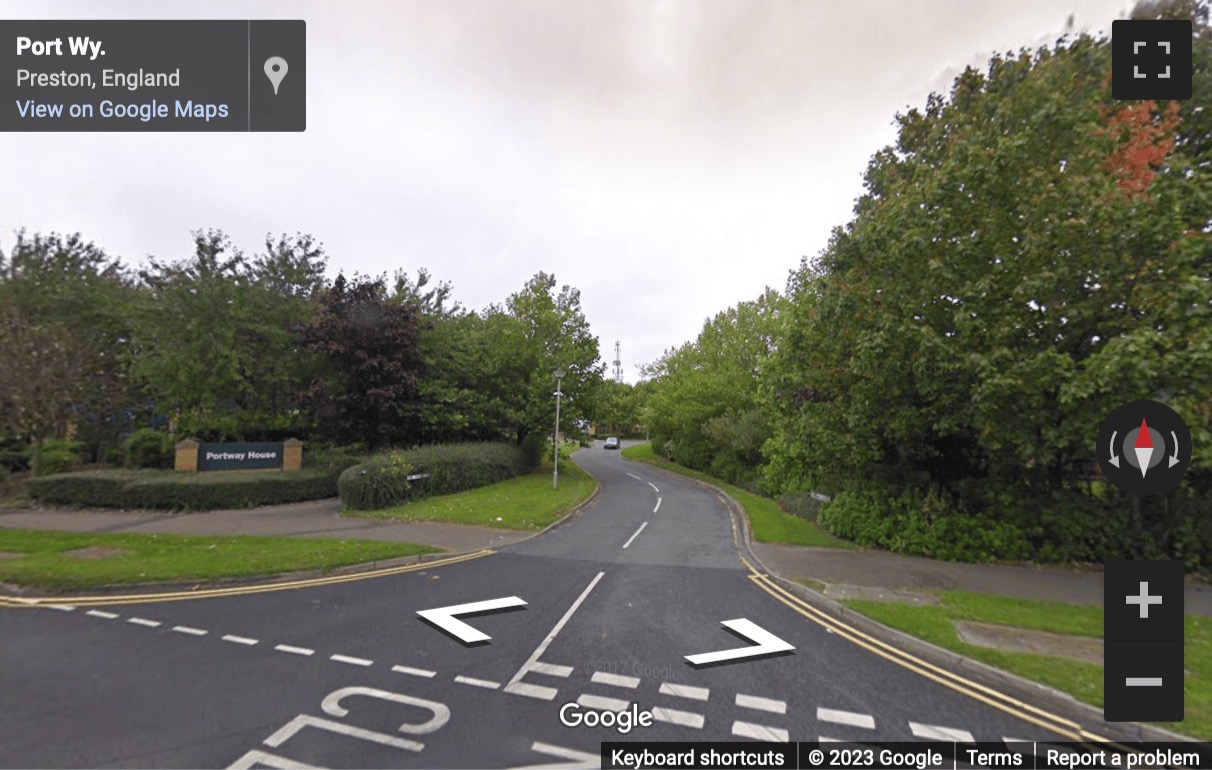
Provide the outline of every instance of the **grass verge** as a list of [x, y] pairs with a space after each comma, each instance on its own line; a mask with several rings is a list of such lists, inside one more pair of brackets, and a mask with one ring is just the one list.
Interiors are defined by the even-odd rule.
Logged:
[[[375, 541], [227, 536], [67, 533], [32, 530], [0, 529], [0, 553], [22, 555], [0, 559], [0, 582], [47, 588], [78, 588], [121, 584], [186, 581], [259, 576], [309, 570], [325, 570], [366, 562], [440, 551], [424, 545]], [[96, 558], [79, 558], [66, 554], [71, 550], [87, 548], [115, 550], [115, 554]]]
[[596, 482], [570, 460], [561, 460], [558, 490], [553, 490], [551, 465], [547, 463], [532, 473], [475, 489], [413, 501], [389, 508], [369, 511], [347, 511], [341, 515], [354, 517], [411, 521], [436, 521], [520, 530], [540, 530], [555, 522], [591, 495], [596, 487]]
[[[1100, 708], [1103, 704], [1103, 666], [1070, 659], [1029, 653], [1009, 652], [971, 645], [961, 641], [954, 628], [953, 621], [968, 620], [1068, 635], [1102, 638], [1104, 612], [1100, 607], [958, 591], [938, 591], [942, 605], [921, 606], [890, 602], [850, 600], [842, 604], [879, 622], [941, 647], [1070, 694], [1081, 701]], [[1185, 684], [1185, 721], [1179, 724], [1165, 724], [1159, 726], [1204, 740], [1212, 740], [1212, 618], [1187, 615], [1185, 631], [1185, 663], [1188, 673]]]
[[742, 506], [748, 518], [754, 539], [759, 542], [851, 549], [857, 548], [855, 544], [835, 537], [824, 531], [816, 524], [783, 511], [774, 500], [744, 490], [701, 472], [676, 464], [656, 455], [649, 442], [624, 448], [622, 452], [624, 457], [705, 482], [722, 489]]

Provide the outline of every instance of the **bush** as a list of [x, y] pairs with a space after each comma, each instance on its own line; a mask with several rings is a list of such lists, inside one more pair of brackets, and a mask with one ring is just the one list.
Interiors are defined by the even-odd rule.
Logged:
[[314, 447], [304, 446], [303, 467], [308, 468], [329, 470], [338, 473], [362, 462], [365, 458], [365, 452], [360, 445], [337, 446], [324, 444], [318, 444]]
[[27, 493], [30, 498], [46, 505], [90, 507], [124, 507], [123, 487], [140, 476], [138, 471], [109, 470], [105, 471], [86, 471], [27, 479]]
[[[338, 485], [342, 506], [352, 510], [376, 510], [432, 495], [448, 494], [491, 484], [522, 474], [534, 467], [529, 458], [529, 450], [511, 444], [483, 442], [462, 444], [437, 444], [406, 451], [397, 451], [375, 457], [341, 473]], [[426, 474], [424, 478], [409, 483], [406, 477], [411, 474]]]
[[126, 466], [133, 468], [173, 468], [175, 450], [171, 436], [166, 432], [150, 428], [142, 428], [132, 433], [124, 442]]
[[350, 467], [340, 474], [338, 482], [338, 493], [343, 507], [353, 510], [376, 510], [401, 504], [409, 499], [414, 485], [406, 478], [415, 472], [413, 466], [404, 459], [404, 454], [399, 451], [374, 458], [367, 462]]
[[420, 473], [427, 474], [426, 478], [414, 485], [414, 497], [448, 494], [487, 485], [520, 475], [532, 468], [524, 451], [515, 445], [500, 443], [483, 442], [462, 444], [436, 444], [404, 452], [404, 459]]
[[923, 495], [906, 493], [894, 498], [886, 492], [867, 489], [842, 492], [821, 507], [819, 522], [828, 532], [868, 547], [877, 547], [894, 552], [955, 561], [991, 561], [1028, 559], [1034, 555], [1034, 549], [1025, 532], [1018, 525], [989, 516], [978, 516], [952, 509], [951, 504], [936, 492]]
[[823, 502], [813, 497], [811, 492], [798, 491], [786, 493], [777, 497], [777, 503], [782, 510], [810, 522], [814, 522], [818, 519]]
[[[82, 442], [67, 440], [45, 440], [42, 445], [38, 472], [39, 476], [64, 473], [72, 470], [82, 463], [81, 453], [85, 447]], [[26, 451], [26, 455], [32, 466], [35, 447], [31, 444]]]
[[182, 473], [154, 470], [104, 470], [61, 474], [28, 480], [27, 485], [29, 497], [43, 504], [88, 507], [111, 507], [193, 511], [246, 508], [336, 497], [337, 479], [334, 473], [325, 470]]

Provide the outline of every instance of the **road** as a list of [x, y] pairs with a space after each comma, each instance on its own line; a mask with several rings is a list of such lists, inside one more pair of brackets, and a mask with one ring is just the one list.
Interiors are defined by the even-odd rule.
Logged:
[[[981, 687], [961, 673], [931, 667], [898, 648], [829, 619], [771, 579], [755, 564], [727, 507], [707, 488], [627, 460], [598, 446], [578, 452], [575, 460], [601, 482], [600, 495], [590, 507], [541, 536], [481, 555], [360, 580], [325, 581], [279, 590], [146, 602], [99, 600], [54, 607], [0, 609], [0, 767], [455, 767], [596, 766], [601, 741], [874, 740], [1065, 740], [1109, 733], [1078, 708], [1066, 713], [1034, 705], [1035, 692]], [[465, 645], [416, 616], [421, 610], [515, 596], [526, 606], [463, 619], [492, 638], [486, 644]], [[721, 623], [743, 617], [795, 647], [788, 653], [695, 669], [684, 656], [748, 646]], [[579, 702], [581, 712], [640, 706], [659, 720], [625, 734], [611, 728], [562, 725], [560, 707]]]

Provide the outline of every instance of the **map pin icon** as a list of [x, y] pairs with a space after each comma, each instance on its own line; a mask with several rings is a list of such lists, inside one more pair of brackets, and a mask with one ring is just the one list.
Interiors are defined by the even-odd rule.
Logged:
[[288, 64], [282, 57], [271, 57], [265, 61], [264, 68], [265, 73], [273, 85], [275, 95], [277, 95], [280, 83], [284, 78], [288, 70]]

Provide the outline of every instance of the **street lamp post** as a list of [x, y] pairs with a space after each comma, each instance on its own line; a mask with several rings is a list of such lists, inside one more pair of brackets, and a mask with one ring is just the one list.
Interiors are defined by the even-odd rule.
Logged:
[[559, 426], [560, 404], [562, 395], [561, 388], [562, 379], [565, 375], [565, 371], [561, 368], [557, 368], [553, 373], [557, 380], [557, 389], [555, 394], [557, 401], [556, 406], [555, 427], [555, 431], [553, 435], [554, 459], [553, 466], [553, 490], [558, 490], [558, 470], [559, 448]]

